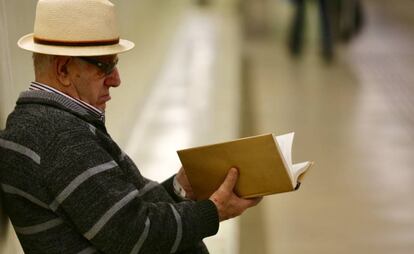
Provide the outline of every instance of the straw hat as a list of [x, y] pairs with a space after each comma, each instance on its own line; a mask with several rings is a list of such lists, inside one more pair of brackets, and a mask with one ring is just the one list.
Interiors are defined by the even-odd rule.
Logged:
[[19, 39], [18, 46], [26, 50], [39, 53], [54, 55], [77, 56], [92, 56], [116, 54], [131, 50], [135, 44], [127, 40], [120, 39], [115, 12], [115, 7], [110, 1], [106, 0], [39, 0], [37, 6], [34, 27], [34, 33], [26, 35]]

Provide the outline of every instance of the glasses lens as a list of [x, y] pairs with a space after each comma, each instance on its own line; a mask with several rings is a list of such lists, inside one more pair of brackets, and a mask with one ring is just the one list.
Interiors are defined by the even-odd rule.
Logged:
[[100, 61], [94, 58], [86, 57], [78, 57], [82, 60], [84, 60], [84, 61], [94, 65], [100, 69], [104, 75], [108, 75], [112, 73], [114, 70], [118, 62], [118, 58], [117, 58], [112, 62], [109, 63]]

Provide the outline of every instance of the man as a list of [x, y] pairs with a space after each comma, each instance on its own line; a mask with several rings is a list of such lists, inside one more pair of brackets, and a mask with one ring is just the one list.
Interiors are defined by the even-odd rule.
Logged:
[[[9, 115], [6, 128], [0, 135], [0, 182], [6, 209], [25, 252], [32, 253], [209, 253], [201, 240], [217, 232], [220, 221], [239, 215], [246, 209], [257, 204], [259, 199], [241, 199], [232, 192], [237, 179], [237, 170], [231, 169], [223, 184], [208, 200], [192, 201], [191, 188], [182, 168], [177, 175], [160, 184], [144, 178], [130, 159], [108, 135], [104, 122], [104, 112], [107, 101], [111, 99], [109, 90], [120, 85], [120, 77], [116, 66], [118, 59], [117, 54], [130, 50], [134, 46], [132, 42], [120, 39], [115, 23], [114, 6], [107, 0], [40, 0], [37, 7], [34, 33], [22, 37], [17, 44], [22, 48], [33, 52], [36, 81], [31, 83], [29, 91], [21, 93], [14, 111]], [[180, 196], [180, 188], [189, 194], [185, 197]]]

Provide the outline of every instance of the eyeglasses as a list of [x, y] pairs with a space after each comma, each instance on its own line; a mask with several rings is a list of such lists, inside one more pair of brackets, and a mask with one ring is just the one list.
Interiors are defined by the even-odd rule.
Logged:
[[76, 57], [86, 62], [96, 66], [102, 72], [103, 76], [106, 76], [111, 74], [114, 70], [115, 69], [118, 62], [118, 58], [114, 59], [116, 60], [110, 63], [100, 61], [94, 58], [88, 57]]

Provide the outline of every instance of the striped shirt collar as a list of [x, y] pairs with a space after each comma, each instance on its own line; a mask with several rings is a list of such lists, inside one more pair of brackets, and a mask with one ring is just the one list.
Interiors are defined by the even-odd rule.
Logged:
[[44, 84], [38, 82], [32, 81], [29, 87], [29, 90], [45, 91], [48, 92], [63, 96], [68, 99], [75, 103], [79, 106], [84, 109], [88, 112], [102, 121], [104, 121], [105, 117], [105, 113], [97, 108], [81, 100], [71, 97], [56, 89]]

